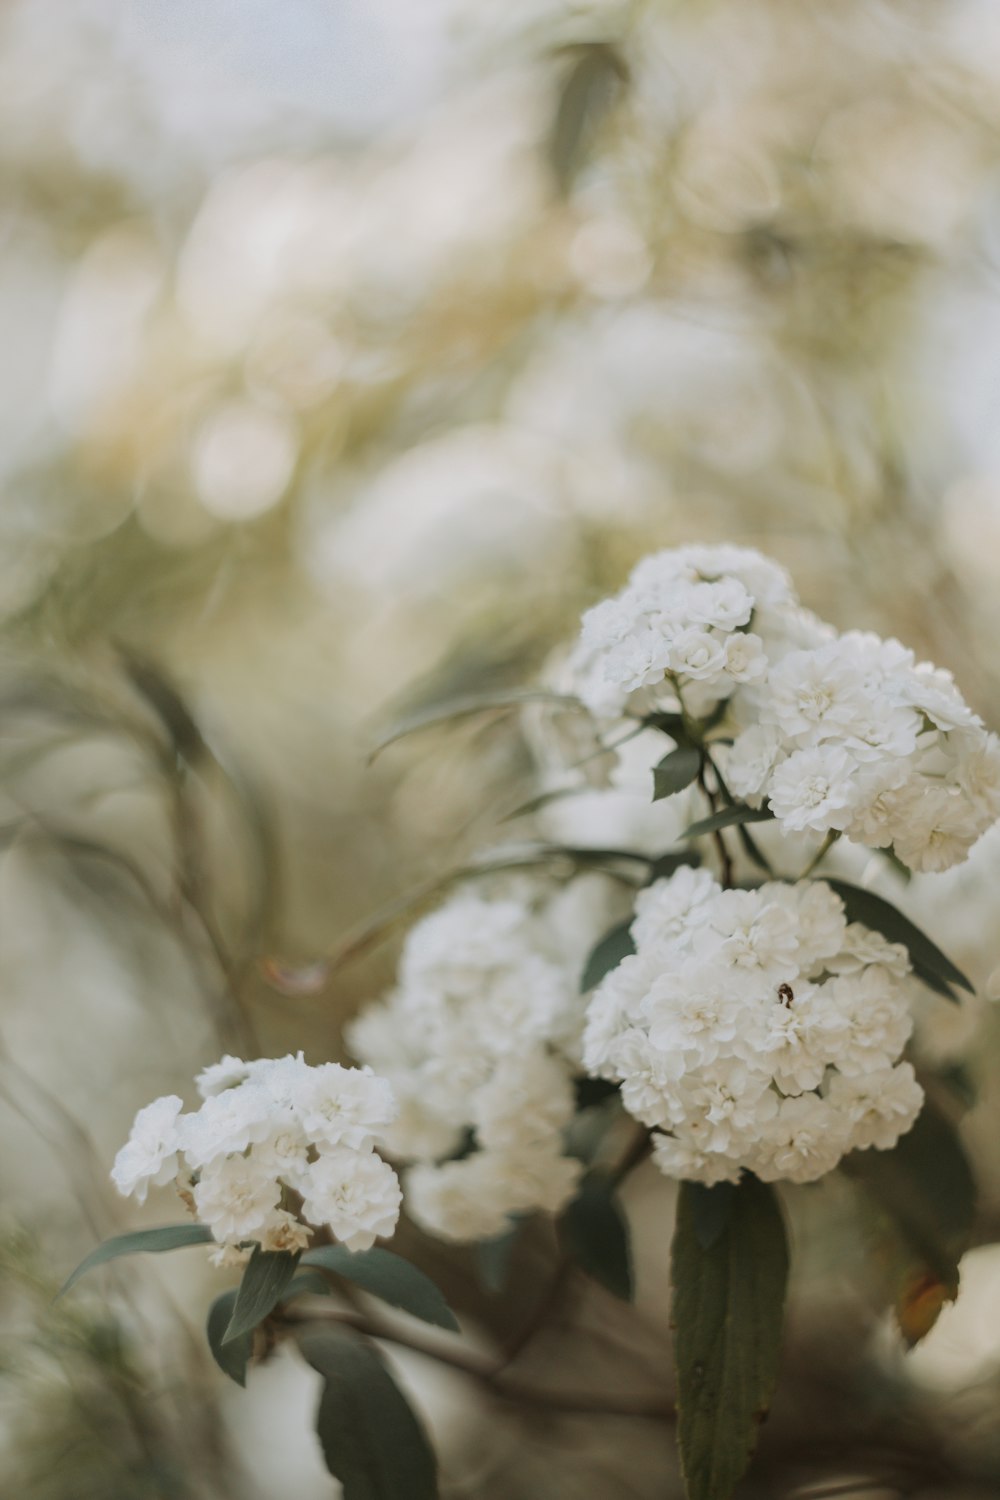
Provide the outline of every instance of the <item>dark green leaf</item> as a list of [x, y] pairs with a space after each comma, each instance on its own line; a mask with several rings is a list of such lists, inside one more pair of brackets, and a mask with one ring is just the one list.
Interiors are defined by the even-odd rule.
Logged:
[[606, 1179], [596, 1176], [584, 1179], [578, 1194], [565, 1210], [560, 1220], [561, 1238], [577, 1263], [616, 1297], [629, 1302], [632, 1297], [633, 1283], [627, 1224], [617, 1204], [612, 1186]]
[[57, 1294], [62, 1296], [88, 1271], [99, 1265], [125, 1255], [149, 1252], [159, 1253], [191, 1245], [213, 1243], [213, 1236], [206, 1226], [189, 1222], [127, 1233], [107, 1240], [93, 1250], [76, 1268]]
[[334, 1272], [359, 1286], [372, 1295], [426, 1322], [451, 1331], [459, 1331], [458, 1322], [438, 1288], [426, 1275], [410, 1262], [387, 1250], [376, 1247], [366, 1251], [350, 1252], [342, 1246], [323, 1246], [307, 1251], [302, 1258], [302, 1264]]
[[684, 718], [680, 713], [654, 712], [644, 717], [642, 721], [644, 725], [669, 735], [679, 744], [689, 742], [688, 730]]
[[570, 189], [588, 148], [588, 144], [626, 75], [624, 65], [616, 52], [604, 42], [585, 44], [579, 48], [577, 57], [565, 79], [560, 93], [549, 144], [549, 159], [559, 191], [565, 195]]
[[585, 964], [580, 985], [581, 993], [585, 993], [594, 987], [627, 956], [635, 953], [635, 946], [630, 933], [632, 918], [610, 930], [594, 947]]
[[584, 1110], [605, 1102], [619, 1093], [619, 1085], [607, 1079], [580, 1076], [573, 1080], [575, 1106], [577, 1110]]
[[521, 689], [465, 696], [423, 708], [394, 724], [377, 736], [369, 758], [370, 762], [385, 748], [412, 733], [460, 718], [494, 710], [512, 709], [525, 703], [540, 701], [565, 707], [580, 708], [580, 703], [576, 698], [539, 689]]
[[327, 1468], [343, 1485], [343, 1500], [438, 1500], [435, 1456], [420, 1422], [371, 1344], [345, 1332], [309, 1328], [298, 1336], [303, 1357], [324, 1378], [316, 1425]]
[[479, 1278], [489, 1292], [500, 1293], [506, 1285], [513, 1248], [520, 1233], [523, 1221], [514, 1221], [507, 1230], [488, 1240], [479, 1241], [476, 1246], [476, 1256]]
[[689, 1196], [696, 1237], [703, 1250], [709, 1250], [724, 1231], [729, 1221], [734, 1206], [737, 1189], [733, 1183], [722, 1182], [710, 1187], [695, 1183], [688, 1184]]
[[294, 1275], [299, 1258], [298, 1254], [286, 1251], [268, 1252], [255, 1245], [238, 1290], [230, 1322], [223, 1336], [223, 1343], [228, 1344], [254, 1328], [270, 1313], [284, 1295]]
[[773, 1190], [752, 1177], [745, 1177], [731, 1195], [729, 1217], [707, 1248], [703, 1245], [704, 1221], [695, 1184], [681, 1183], [672, 1253], [673, 1313], [678, 1390], [678, 1442], [688, 1500], [728, 1500], [746, 1468], [755, 1446], [758, 1425], [765, 1418], [777, 1376], [789, 1253], [781, 1213]]
[[647, 883], [651, 884], [659, 879], [668, 877], [684, 866], [697, 867], [701, 862], [701, 854], [696, 850], [692, 849], [677, 853], [671, 852], [657, 857], [652, 860], [649, 869]]
[[736, 805], [725, 808], [690, 825], [684, 832], [684, 838], [694, 838], [733, 826], [749, 823], [769, 821], [773, 819], [773, 813], [767, 808], [754, 809], [744, 805]]
[[654, 785], [653, 798], [654, 802], [675, 794], [684, 789], [697, 779], [701, 767], [702, 759], [700, 751], [696, 747], [682, 745], [663, 758], [653, 769], [653, 779]]
[[952, 1296], [958, 1288], [958, 1263], [970, 1244], [976, 1197], [975, 1180], [958, 1133], [942, 1113], [926, 1102], [913, 1127], [888, 1151], [871, 1149], [852, 1153], [843, 1163], [844, 1170], [864, 1187], [877, 1207], [890, 1216], [913, 1255], [948, 1287]]
[[889, 940], [904, 945], [908, 950], [915, 975], [938, 993], [954, 1001], [953, 984], [974, 994], [974, 986], [957, 966], [918, 928], [893, 905], [872, 892], [844, 881], [824, 877], [827, 883], [843, 900], [848, 921], [860, 923], [879, 932]]
[[280, 1301], [287, 1302], [298, 1296], [305, 1295], [315, 1295], [328, 1296], [332, 1294], [333, 1286], [319, 1271], [306, 1271], [294, 1275]]
[[237, 1290], [233, 1289], [224, 1293], [213, 1301], [207, 1317], [206, 1334], [212, 1356], [226, 1375], [242, 1387], [246, 1385], [246, 1372], [253, 1348], [253, 1331], [249, 1330], [234, 1340], [224, 1343], [224, 1336], [232, 1316], [237, 1296]]

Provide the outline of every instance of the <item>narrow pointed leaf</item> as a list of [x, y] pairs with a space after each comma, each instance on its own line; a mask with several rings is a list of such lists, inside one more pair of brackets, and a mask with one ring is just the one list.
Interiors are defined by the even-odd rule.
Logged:
[[650, 864], [647, 883], [651, 884], [657, 880], [668, 877], [684, 866], [697, 867], [701, 862], [701, 856], [698, 850], [691, 849], [679, 852], [671, 852], [655, 857]]
[[594, 947], [585, 964], [580, 984], [581, 993], [585, 993], [593, 988], [627, 956], [635, 953], [635, 946], [630, 933], [632, 917], [610, 930]]
[[230, 1323], [237, 1296], [237, 1288], [224, 1293], [213, 1301], [207, 1317], [206, 1334], [210, 1350], [216, 1363], [229, 1378], [242, 1387], [246, 1385], [246, 1374], [253, 1347], [253, 1333], [251, 1329], [230, 1342], [224, 1342], [224, 1336]]
[[744, 805], [737, 805], [725, 808], [690, 825], [684, 832], [684, 838], [694, 838], [733, 826], [773, 820], [774, 814], [767, 808], [754, 809]]
[[270, 1313], [284, 1295], [294, 1275], [299, 1256], [288, 1251], [270, 1252], [262, 1250], [256, 1246], [244, 1272], [234, 1305], [230, 1322], [223, 1336], [223, 1343], [228, 1344], [254, 1328]]
[[426, 1275], [410, 1262], [388, 1250], [375, 1248], [365, 1251], [350, 1252], [342, 1246], [323, 1246], [307, 1251], [302, 1258], [302, 1264], [331, 1271], [351, 1281], [379, 1299], [426, 1322], [451, 1331], [459, 1331], [458, 1322], [437, 1286]]
[[560, 1237], [576, 1262], [590, 1275], [614, 1295], [624, 1301], [632, 1301], [633, 1281], [628, 1229], [610, 1183], [597, 1176], [584, 1181], [578, 1194], [560, 1218]]
[[74, 1270], [57, 1295], [62, 1296], [86, 1273], [95, 1267], [120, 1257], [137, 1253], [159, 1253], [191, 1245], [213, 1243], [212, 1233], [206, 1226], [189, 1222], [182, 1224], [165, 1226], [132, 1232], [111, 1238], [95, 1248]]
[[698, 1199], [705, 1190], [692, 1183], [681, 1183], [672, 1253], [673, 1309], [678, 1390], [678, 1444], [688, 1500], [728, 1500], [746, 1469], [756, 1443], [758, 1425], [766, 1415], [777, 1377], [788, 1266], [788, 1248], [780, 1208], [772, 1188], [747, 1176], [733, 1191], [725, 1222], [705, 1246], [705, 1217]]
[[696, 747], [682, 745], [663, 758], [652, 770], [654, 786], [653, 797], [654, 802], [678, 793], [693, 783], [698, 776], [702, 761], [701, 753]]
[[372, 1344], [346, 1333], [310, 1328], [299, 1335], [299, 1345], [304, 1358], [324, 1379], [317, 1415], [316, 1428], [327, 1467], [343, 1486], [343, 1500], [438, 1500], [435, 1455], [421, 1424]]
[[390, 745], [412, 733], [460, 718], [494, 710], [511, 709], [526, 703], [539, 701], [565, 707], [580, 708], [580, 703], [576, 698], [539, 689], [519, 689], [465, 696], [418, 710], [398, 721], [378, 735], [369, 756], [370, 761]]
[[826, 883], [842, 898], [848, 920], [858, 922], [879, 932], [888, 939], [907, 947], [915, 975], [941, 995], [954, 1001], [953, 984], [974, 994], [974, 986], [961, 970], [918, 928], [891, 903], [869, 891], [839, 879], [826, 879]]

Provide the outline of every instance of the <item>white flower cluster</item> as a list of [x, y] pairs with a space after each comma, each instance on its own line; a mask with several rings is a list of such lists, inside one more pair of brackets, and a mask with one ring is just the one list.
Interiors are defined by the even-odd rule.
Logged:
[[704, 718], [725, 701], [727, 727], [736, 738], [726, 764], [729, 789], [752, 806], [766, 804], [786, 831], [838, 832], [867, 847], [892, 847], [900, 861], [917, 871], [941, 871], [964, 859], [973, 843], [1000, 815], [1000, 744], [963, 701], [949, 673], [922, 662], [898, 642], [855, 630], [841, 635], [799, 607], [789, 578], [777, 565], [752, 550], [723, 546], [666, 550], [640, 561], [623, 592], [588, 611], [570, 664], [568, 684], [598, 717], [682, 707], [691, 717]]
[[677, 710], [683, 705], [692, 716], [703, 717], [742, 687], [761, 682], [769, 666], [762, 631], [792, 639], [802, 632], [804, 643], [822, 635], [822, 627], [798, 609], [790, 579], [781, 567], [751, 549], [726, 546], [690, 546], [651, 554], [639, 562], [622, 592], [585, 612], [580, 637], [568, 664], [567, 682], [596, 717], [615, 718], [625, 710], [641, 713], [657, 708]]
[[595, 932], [608, 924], [606, 885], [599, 877], [581, 877], [556, 894], [529, 881], [513, 883], [498, 897], [463, 888], [411, 930], [403, 951], [396, 989], [383, 1001], [367, 1008], [348, 1028], [348, 1042], [355, 1054], [390, 1079], [400, 1103], [399, 1117], [385, 1139], [388, 1152], [414, 1164], [405, 1177], [407, 1209], [419, 1224], [442, 1238], [464, 1241], [490, 1237], [504, 1230], [509, 1216], [540, 1208], [556, 1213], [573, 1196], [580, 1165], [563, 1154], [562, 1132], [574, 1113], [572, 1074], [578, 1071], [584, 1012], [579, 993], [579, 973]]
[[684, 868], [640, 893], [632, 933], [637, 948], [599, 985], [589, 1005], [584, 1054], [588, 1071], [621, 1084], [623, 1104], [634, 1117], [654, 1130], [654, 1158], [667, 1175], [704, 1182], [737, 1181], [743, 1167], [765, 1180], [811, 1181], [830, 1171], [848, 1150], [891, 1147], [913, 1124], [924, 1098], [909, 1063], [898, 1061], [912, 1028], [908, 999], [909, 958], [905, 949], [846, 919], [840, 898], [824, 882], [770, 883], [753, 890], [723, 890], [707, 872]]
[[[128, 1142], [117, 1155], [111, 1177], [121, 1193], [145, 1200], [149, 1188], [173, 1181], [200, 1221], [209, 1226], [226, 1262], [240, 1258], [239, 1247], [255, 1241], [266, 1250], [297, 1250], [308, 1245], [314, 1227], [325, 1225], [350, 1250], [363, 1250], [394, 1231], [402, 1197], [394, 1170], [375, 1153], [374, 1146], [392, 1122], [397, 1111], [391, 1085], [367, 1069], [345, 1068], [333, 1063], [310, 1067], [301, 1055], [247, 1062], [228, 1056], [204, 1071], [196, 1081], [203, 1102], [199, 1110], [185, 1114], [179, 1096], [162, 1097], [138, 1112]], [[286, 1188], [301, 1199], [302, 1218], [288, 1209]]]

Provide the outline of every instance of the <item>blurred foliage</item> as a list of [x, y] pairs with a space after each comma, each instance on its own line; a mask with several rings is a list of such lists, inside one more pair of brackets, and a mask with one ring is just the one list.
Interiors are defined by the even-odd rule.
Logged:
[[[488, 717], [429, 730], [364, 766], [378, 724], [448, 696], [518, 686], [643, 550], [696, 537], [758, 544], [794, 569], [803, 597], [833, 621], [892, 632], [958, 673], [967, 697], [993, 722], [1000, 678], [1000, 450], [997, 446], [1000, 23], [985, 0], [592, 0], [334, 8], [310, 5], [208, 25], [209, 6], [17, 0], [0, 16], [0, 310], [0, 707], [2, 1096], [11, 1126], [4, 1201], [40, 1234], [38, 1251], [9, 1251], [11, 1492], [47, 1497], [227, 1494], [202, 1466], [218, 1428], [204, 1418], [196, 1452], [152, 1401], [132, 1309], [112, 1328], [83, 1305], [50, 1310], [30, 1267], [70, 1264], [121, 1221], [103, 1174], [136, 1106], [230, 1045], [335, 1057], [343, 1017], [390, 978], [393, 943], [363, 943], [334, 971], [325, 963], [371, 916], [518, 827], [495, 824], [533, 793], [528, 749], [509, 719]], [[998, 1469], [988, 1423], [998, 1342], [967, 1363], [964, 1387], [928, 1422], [917, 1377], [874, 1349], [860, 1374], [830, 1330], [844, 1299], [875, 1338], [863, 1291], [816, 1273], [827, 1315], [802, 1333], [814, 1381], [765, 1437], [760, 1482], [780, 1494], [823, 1476], [817, 1422], [843, 1474], [844, 1433], [892, 1408], [892, 1449], [949, 1494]], [[962, 1127], [986, 1190], [976, 1239], [1000, 1235], [996, 1021], [979, 1002], [931, 1024], [942, 1070], [967, 1048], [978, 1099]], [[997, 841], [986, 840], [967, 869], [906, 899], [983, 987], [995, 963]], [[488, 1444], [473, 1420], [454, 1438], [455, 1495], [553, 1493], [551, 1442], [515, 1440], [509, 1412]], [[631, 1479], [615, 1463], [620, 1433], [596, 1434], [565, 1494], [663, 1494], [658, 1435], [636, 1435]], [[658, 1370], [662, 1309], [642, 1302], [640, 1317], [598, 1304], [551, 1359], [593, 1358], [604, 1326], [618, 1330], [624, 1368]], [[171, 1391], [194, 1381], [192, 1353], [175, 1349]], [[329, 1493], [308, 1472], [287, 1481], [301, 1500]], [[240, 1497], [265, 1497], [269, 1480], [247, 1478]], [[809, 1230], [822, 1248], [837, 1210]], [[150, 1279], [141, 1314], [163, 1303]]]

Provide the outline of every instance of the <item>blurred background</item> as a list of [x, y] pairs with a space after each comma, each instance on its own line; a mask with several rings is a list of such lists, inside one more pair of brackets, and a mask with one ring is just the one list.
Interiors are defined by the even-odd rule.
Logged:
[[[228, 1049], [341, 1057], [341, 1023], [390, 981], [396, 936], [367, 941], [367, 922], [471, 852], [519, 831], [497, 820], [532, 791], [531, 757], [509, 716], [465, 721], [365, 759], [379, 723], [439, 698], [525, 683], [642, 552], [696, 538], [758, 545], [793, 569], [804, 601], [839, 626], [876, 627], [950, 668], [987, 722], [1000, 722], [1000, 10], [983, 0], [683, 0], [420, 0], [8, 0], [0, 16], [0, 1109], [0, 1311], [9, 1330], [0, 1362], [0, 1490], [38, 1500], [264, 1500], [335, 1495], [310, 1431], [313, 1380], [280, 1355], [239, 1392], [210, 1365], [200, 1326], [220, 1276], [182, 1256], [128, 1265], [53, 1307], [54, 1287], [96, 1240], [133, 1222], [106, 1179], [135, 1110]], [[838, 1184], [796, 1195], [800, 1267], [784, 1387], [746, 1495], [994, 1495], [1000, 1483], [1000, 1170], [996, 1071], [1000, 1034], [985, 998], [930, 1026], [955, 1079], [984, 1200], [961, 1300], [916, 1353], [905, 1356], [886, 1328]], [[487, 1404], [414, 1356], [400, 1366], [441, 1443], [446, 1497], [655, 1497], [677, 1493], [669, 1431], [647, 1420], [562, 1418]], [[596, 1361], [613, 1387], [662, 1392], [669, 1380], [666, 1298], [667, 1188], [639, 1174], [630, 1191], [640, 1281], [637, 1310], [581, 1288], [533, 1358], [551, 1371]], [[907, 907], [988, 991], [1000, 957], [1000, 839], [988, 835], [964, 868], [911, 886]], [[498, 1311], [459, 1254], [437, 1269], [485, 1341]], [[637, 822], [648, 791], [640, 775], [611, 815]], [[513, 1279], [530, 1302], [533, 1261]]]

